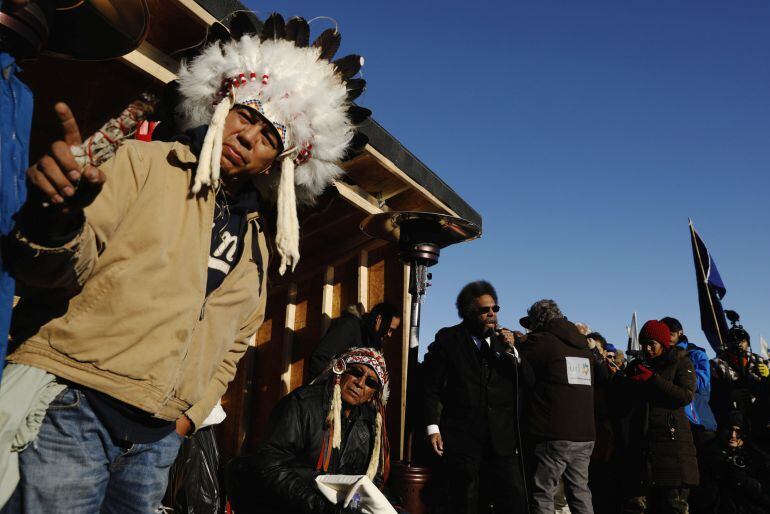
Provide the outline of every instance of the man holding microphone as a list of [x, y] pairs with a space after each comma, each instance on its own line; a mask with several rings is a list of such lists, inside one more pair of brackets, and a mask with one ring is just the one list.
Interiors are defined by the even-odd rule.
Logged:
[[482, 513], [491, 502], [498, 512], [527, 513], [528, 509], [518, 422], [518, 389], [534, 383], [533, 369], [519, 356], [512, 331], [498, 328], [498, 314], [497, 292], [488, 281], [476, 281], [466, 285], [458, 295], [456, 305], [462, 322], [456, 326], [440, 329], [424, 360], [424, 406], [429, 444], [442, 461], [446, 491], [446, 512], [469, 514]]

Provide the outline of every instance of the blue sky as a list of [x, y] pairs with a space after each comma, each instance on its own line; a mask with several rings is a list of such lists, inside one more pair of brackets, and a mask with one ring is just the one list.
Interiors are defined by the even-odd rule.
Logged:
[[[484, 216], [484, 235], [480, 240], [447, 249], [433, 271], [434, 277], [424, 312], [422, 341], [428, 343], [437, 329], [457, 322], [453, 301], [462, 284], [483, 277], [498, 288], [503, 325], [514, 328], [530, 303], [542, 297], [554, 298], [572, 321], [584, 321], [625, 349], [625, 326], [634, 310], [642, 321], [671, 314], [681, 320], [692, 341], [702, 342], [687, 219], [691, 217], [713, 255], [727, 287], [725, 306], [739, 312], [757, 350], [759, 334], [770, 340], [770, 173], [770, 4], [764, 1], [528, 1], [524, 2], [245, 1], [263, 17], [275, 10], [287, 16], [330, 16], [337, 20], [344, 38], [341, 52], [365, 55], [368, 90], [359, 102], [374, 110], [374, 117]], [[315, 35], [328, 26], [319, 21], [311, 27]]]

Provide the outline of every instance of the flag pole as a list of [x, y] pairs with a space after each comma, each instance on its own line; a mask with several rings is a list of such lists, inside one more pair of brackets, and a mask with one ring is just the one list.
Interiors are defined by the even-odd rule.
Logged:
[[711, 295], [711, 291], [709, 288], [708, 280], [705, 274], [705, 271], [696, 238], [696, 234], [692, 220], [688, 218], [689, 225], [691, 232], [692, 243], [695, 249], [700, 270], [706, 288], [706, 292], [708, 297], [710, 309], [715, 323], [715, 327], [719, 338], [720, 346], [720, 351], [724, 352], [725, 347], [720, 328], [716, 315]]

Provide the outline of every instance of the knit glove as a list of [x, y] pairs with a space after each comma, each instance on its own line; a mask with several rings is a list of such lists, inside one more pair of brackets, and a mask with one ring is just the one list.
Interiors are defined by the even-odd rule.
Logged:
[[642, 382], [640, 383], [647, 382], [653, 375], [653, 371], [643, 365], [638, 365], [636, 368], [636, 373], [628, 378], [636, 382]]
[[762, 378], [768, 378], [769, 375], [770, 377], [770, 368], [764, 363], [760, 363], [757, 365], [757, 369]]

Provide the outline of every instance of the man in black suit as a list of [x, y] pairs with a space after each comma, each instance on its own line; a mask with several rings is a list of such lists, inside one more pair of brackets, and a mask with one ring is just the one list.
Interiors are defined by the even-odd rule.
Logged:
[[495, 512], [521, 514], [528, 512], [518, 424], [519, 388], [535, 382], [531, 367], [519, 357], [512, 331], [498, 329], [497, 320], [498, 305], [495, 288], [485, 280], [467, 284], [458, 295], [456, 304], [462, 324], [439, 330], [424, 361], [424, 408], [428, 438], [433, 451], [441, 458], [447, 492], [448, 513], [485, 514], [491, 502], [495, 506]]

